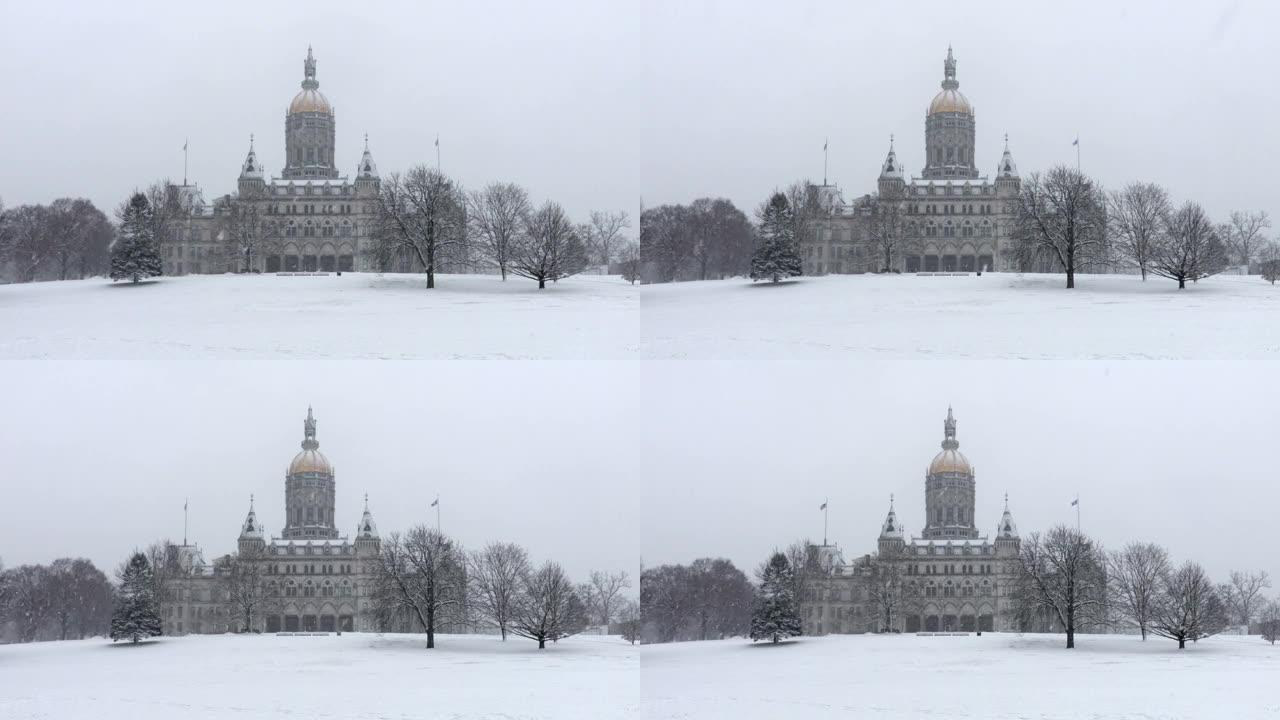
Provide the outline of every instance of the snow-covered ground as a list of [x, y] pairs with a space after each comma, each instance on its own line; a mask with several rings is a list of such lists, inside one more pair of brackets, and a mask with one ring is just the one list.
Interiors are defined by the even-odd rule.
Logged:
[[426, 650], [424, 636], [345, 634], [339, 637], [199, 636], [160, 639], [132, 646], [97, 640], [0, 645], [0, 719], [182, 720], [187, 718], [397, 720], [460, 718], [622, 718], [639, 716], [639, 652], [619, 637], [582, 636], [565, 639], [541, 652], [533, 641], [482, 636], [438, 636], [436, 650]]
[[633, 356], [638, 343], [639, 291], [618, 277], [576, 276], [539, 290], [535, 282], [513, 277], [504, 283], [496, 276], [438, 276], [436, 289], [425, 290], [425, 276], [346, 273], [340, 276], [223, 275], [164, 278], [137, 286], [98, 279], [0, 286], [0, 358], [232, 358], [451, 359], [458, 358], [601, 359]]
[[648, 719], [682, 718], [747, 720], [773, 718], [900, 720], [919, 718], [1043, 719], [1268, 718], [1280, 717], [1280, 696], [1275, 689], [1280, 673], [1280, 649], [1255, 637], [1215, 637], [1178, 651], [1173, 641], [1122, 636], [1079, 636], [1076, 650], [1065, 650], [1063, 636], [986, 634], [980, 637], [854, 636], [829, 636], [773, 645], [737, 640], [648, 645], [642, 649], [642, 690]]
[[642, 355], [660, 358], [720, 359], [829, 357], [848, 361], [859, 356], [882, 358], [1026, 359], [1165, 358], [1169, 359], [1280, 358], [1280, 289], [1255, 276], [1215, 276], [1178, 291], [1175, 282], [1153, 277], [1144, 283], [1138, 276], [1078, 276], [1075, 290], [1064, 289], [1064, 275], [985, 274], [980, 276], [849, 275], [802, 278], [774, 285], [741, 279], [649, 285], [642, 289]]

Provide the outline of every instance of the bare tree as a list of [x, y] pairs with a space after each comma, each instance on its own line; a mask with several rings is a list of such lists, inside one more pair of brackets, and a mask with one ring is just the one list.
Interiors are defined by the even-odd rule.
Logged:
[[1159, 597], [1162, 580], [1168, 569], [1167, 551], [1153, 543], [1134, 542], [1107, 556], [1108, 584], [1115, 601], [1114, 605], [1124, 617], [1136, 625], [1144, 641], [1149, 631], [1155, 604]]
[[473, 553], [468, 557], [470, 583], [475, 605], [482, 615], [498, 628], [502, 638], [506, 640], [521, 591], [523, 579], [529, 569], [527, 554], [523, 548], [513, 543], [491, 543], [482, 550]]
[[1151, 272], [1156, 275], [1178, 281], [1178, 289], [1184, 289], [1187, 280], [1195, 281], [1222, 271], [1226, 266], [1226, 252], [1217, 230], [1200, 205], [1189, 201], [1177, 209], [1168, 213], [1165, 219], [1165, 229], [1152, 254]]
[[[185, 572], [181, 566], [179, 547], [167, 539], [162, 539], [150, 544], [144, 552], [151, 568], [152, 590], [157, 602], [162, 605], [174, 601], [177, 590], [176, 581]], [[127, 558], [117, 570], [117, 576], [121, 575], [128, 564]]]
[[887, 272], [893, 269], [893, 259], [900, 249], [904, 239], [903, 225], [900, 204], [883, 200], [878, 200], [872, 204], [868, 224], [869, 241], [881, 262], [879, 270]]
[[239, 617], [241, 632], [253, 632], [259, 619], [273, 612], [277, 607], [278, 599], [269, 592], [264, 563], [266, 556], [264, 550], [246, 550], [236, 555], [227, 555], [217, 567], [219, 589], [223, 592], [232, 610]]
[[619, 252], [619, 262], [621, 275], [623, 279], [633, 284], [640, 278], [640, 251], [639, 244], [634, 241], [623, 246]]
[[633, 645], [640, 639], [641, 625], [640, 605], [633, 600], [625, 599], [619, 607], [618, 616], [618, 622], [622, 636]]
[[530, 209], [527, 192], [515, 183], [493, 183], [480, 190], [467, 194], [468, 221], [473, 233], [478, 237], [480, 249], [484, 256], [498, 268], [502, 278], [506, 279], [511, 259], [511, 250], [523, 229], [523, 219]]
[[217, 231], [225, 245], [224, 254], [235, 261], [244, 272], [251, 272], [255, 258], [280, 252], [281, 239], [267, 222], [259, 205], [253, 202], [254, 196], [242, 197], [234, 199], [229, 197], [215, 208]]
[[524, 230], [512, 249], [511, 272], [516, 275], [538, 281], [540, 289], [544, 289], [548, 280], [553, 281], [579, 273], [584, 269], [586, 262], [585, 247], [563, 209], [559, 204], [549, 201], [525, 215]]
[[1228, 623], [1226, 606], [1205, 571], [1199, 564], [1189, 561], [1181, 566], [1166, 573], [1162, 581], [1162, 592], [1153, 614], [1152, 631], [1155, 635], [1179, 641], [1179, 649], [1184, 649], [1186, 640], [1195, 641], [1221, 632]]
[[1264, 571], [1253, 573], [1238, 571], [1231, 571], [1230, 581], [1221, 587], [1221, 595], [1228, 608], [1231, 622], [1247, 626], [1252, 622], [1265, 602], [1262, 592], [1272, 586], [1268, 574]]
[[1108, 246], [1104, 195], [1095, 182], [1074, 168], [1056, 166], [1044, 174], [1034, 173], [1022, 183], [1018, 204], [1016, 243], [1016, 253], [1024, 266], [1047, 259], [1066, 273], [1066, 288], [1075, 288], [1075, 275], [1085, 263], [1105, 257]]
[[631, 586], [628, 574], [624, 571], [613, 573], [601, 571], [592, 571], [588, 582], [583, 586], [582, 597], [587, 606], [590, 622], [607, 626], [613, 621], [623, 591]]
[[572, 583], [559, 564], [548, 561], [535, 570], [528, 571], [523, 579], [523, 592], [516, 609], [511, 632], [518, 636], [538, 641], [539, 649], [545, 649], [545, 643], [549, 640], [553, 642], [580, 632], [586, 626], [585, 607], [575, 591]]
[[689, 208], [678, 205], [664, 205], [644, 210], [640, 220], [640, 260], [645, 272], [658, 282], [672, 282], [680, 279], [692, 257], [694, 242]]
[[437, 170], [419, 164], [403, 175], [393, 174], [382, 182], [377, 204], [377, 252], [380, 262], [385, 266], [392, 257], [407, 256], [426, 271], [428, 288], [434, 288], [436, 271], [451, 254], [459, 254], [466, 242], [466, 216], [464, 194], [451, 179]]
[[1280, 279], [1280, 239], [1263, 242], [1259, 252], [1259, 257], [1262, 277], [1273, 285]]
[[1113, 236], [1112, 245], [1122, 256], [1137, 267], [1144, 282], [1147, 276], [1153, 250], [1164, 228], [1163, 220], [1170, 207], [1166, 191], [1158, 184], [1137, 182], [1127, 185], [1123, 190], [1112, 192], [1107, 196], [1108, 228]]
[[1234, 261], [1247, 267], [1253, 262], [1262, 246], [1266, 242], [1265, 231], [1272, 226], [1268, 214], [1264, 211], [1253, 212], [1241, 211], [1233, 211], [1230, 216], [1230, 220], [1220, 231], [1224, 242]]
[[1260, 629], [1264, 639], [1274, 645], [1280, 637], [1280, 598], [1269, 602], [1262, 608], [1261, 615]]
[[1074, 648], [1075, 633], [1086, 624], [1106, 622], [1106, 591], [1107, 580], [1104, 555], [1092, 540], [1074, 528], [1059, 525], [1044, 533], [1033, 533], [1022, 542], [1020, 555], [1019, 596], [1021, 601], [1050, 615], [1064, 628], [1067, 638], [1066, 648]]
[[32, 282], [46, 265], [51, 265], [55, 254], [53, 235], [50, 231], [49, 208], [39, 205], [22, 205], [5, 212], [3, 253], [0, 260], [13, 264], [16, 282]]
[[407, 616], [427, 633], [427, 648], [435, 648], [435, 634], [440, 626], [450, 620], [456, 619], [465, 603], [466, 587], [465, 559], [461, 549], [449, 538], [435, 529], [420, 525], [412, 528], [404, 535], [394, 533], [382, 543], [382, 551], [374, 564], [372, 597], [375, 617], [386, 627]]
[[[807, 180], [802, 180], [793, 183], [784, 191], [791, 211], [790, 221], [793, 232], [792, 236], [797, 244], [802, 244], [812, 239], [815, 223], [828, 213], [823, 207], [818, 186]], [[757, 210], [757, 215], [761, 215], [768, 201]]]
[[882, 632], [890, 632], [894, 626], [894, 622], [905, 602], [903, 589], [902, 566], [899, 561], [902, 556], [897, 550], [880, 554], [870, 566], [867, 581], [868, 596], [878, 610]]
[[54, 595], [54, 585], [49, 580], [49, 568], [39, 565], [24, 565], [12, 569], [7, 572], [6, 592], [8, 596], [8, 612], [10, 619], [14, 622], [20, 642], [33, 642], [42, 627], [54, 617], [55, 600]]
[[594, 255], [596, 262], [605, 266], [606, 270], [616, 255], [618, 246], [623, 240], [622, 231], [631, 226], [629, 217], [626, 212], [592, 211], [588, 225], [589, 233], [584, 237], [587, 247]]

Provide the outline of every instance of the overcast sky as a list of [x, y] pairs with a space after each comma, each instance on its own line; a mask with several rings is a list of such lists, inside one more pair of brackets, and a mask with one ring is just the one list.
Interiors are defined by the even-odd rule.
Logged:
[[223, 362], [13, 363], [0, 377], [6, 412], [0, 413], [0, 446], [5, 522], [0, 524], [0, 555], [8, 566], [85, 555], [110, 572], [134, 548], [163, 537], [182, 541], [184, 499], [190, 502], [189, 540], [204, 547], [206, 560], [233, 551], [253, 493], [259, 518], [271, 535], [278, 536], [284, 521], [284, 473], [300, 446], [308, 402], [314, 406], [320, 448], [336, 469], [336, 526], [349, 537], [360, 520], [364, 493], [382, 533], [436, 520], [430, 501], [440, 495], [442, 529], [472, 549], [495, 540], [521, 542], [535, 561], [555, 559], [580, 580], [592, 569], [627, 570], [635, 578], [640, 548], [628, 491], [635, 481], [624, 458], [634, 445], [630, 366], [617, 364], [523, 363]]
[[1265, 569], [1280, 584], [1280, 560], [1269, 538], [1280, 493], [1274, 478], [1276, 449], [1274, 411], [1280, 400], [1272, 365], [1262, 363], [1124, 362], [1043, 363], [950, 361], [902, 363], [686, 363], [682, 372], [666, 372], [646, 390], [646, 444], [662, 451], [642, 453], [640, 512], [645, 519], [642, 545], [645, 567], [722, 555], [749, 573], [773, 550], [803, 536], [820, 543], [823, 529], [822, 501], [829, 497], [830, 540], [843, 548], [847, 560], [873, 551], [893, 492], [898, 516], [909, 534], [918, 536], [923, 526], [925, 473], [940, 446], [948, 402], [954, 406], [959, 444], [976, 472], [976, 523], [984, 535], [993, 536], [1006, 494], [1022, 534], [1077, 520], [1070, 503], [1079, 493], [1082, 528], [1111, 548], [1135, 540], [1161, 542], [1176, 561], [1195, 559], [1222, 581], [1232, 569]]
[[363, 3], [310, 0], [304, 3], [227, 2], [193, 6], [171, 3], [9, 3], [0, 60], [7, 109], [0, 139], [0, 195], [10, 205], [82, 194], [111, 209], [132, 189], [158, 177], [182, 178], [182, 142], [190, 139], [190, 176], [211, 197], [232, 191], [252, 132], [268, 171], [278, 175], [283, 161], [283, 114], [299, 86], [307, 44], [315, 45], [320, 87], [336, 108], [338, 166], [348, 174], [358, 161], [364, 132], [384, 173], [435, 159], [433, 140], [440, 134], [442, 166], [469, 187], [507, 179], [526, 184], [535, 199], [558, 199], [578, 219], [600, 208], [635, 212], [642, 196], [647, 205], [724, 195], [749, 212], [774, 188], [800, 178], [823, 180], [823, 140], [830, 141], [829, 179], [852, 197], [872, 191], [892, 133], [901, 159], [913, 174], [921, 170], [925, 109], [939, 87], [947, 45], [955, 46], [960, 86], [976, 110], [978, 166], [989, 175], [999, 159], [1005, 132], [1023, 173], [1076, 160], [1071, 141], [1079, 135], [1083, 168], [1112, 187], [1137, 179], [1165, 183], [1175, 200], [1197, 199], [1218, 219], [1241, 207], [1280, 214], [1269, 158], [1280, 157], [1272, 36], [1280, 21], [1280, 5], [1271, 2], [1123, 3], [794, 2], [587, 2]]
[[924, 113], [940, 85], [948, 43], [954, 46], [960, 88], [976, 109], [976, 165], [991, 176], [1001, 156], [1005, 132], [1022, 174], [1077, 160], [1071, 142], [1079, 135], [1082, 168], [1112, 188], [1137, 179], [1165, 184], [1174, 200], [1197, 199], [1216, 218], [1225, 219], [1232, 209], [1267, 210], [1275, 219], [1280, 213], [1271, 158], [1280, 157], [1280, 136], [1274, 130], [1280, 99], [1274, 88], [1275, 33], [1280, 24], [1280, 4], [1272, 2], [897, 2], [818, 2], [785, 3], [657, 3], [650, 5], [645, 58], [653, 84], [641, 97], [651, 121], [643, 146], [655, 148], [641, 159], [645, 205], [687, 201], [700, 196], [726, 196], [749, 213], [775, 188], [797, 179], [823, 180], [823, 139], [830, 140], [829, 178], [851, 198], [873, 191], [893, 133], [899, 158], [913, 176], [924, 167]]
[[633, 171], [639, 159], [636, 78], [644, 66], [636, 49], [641, 42], [627, 9], [587, 2], [362, 3], [354, 2], [85, 3], [56, 1], [4, 4], [0, 65], [5, 109], [0, 141], [0, 195], [9, 206], [69, 195], [87, 196], [102, 208], [114, 209], [133, 188], [158, 178], [183, 179], [183, 142], [189, 138], [189, 178], [205, 190], [206, 200], [233, 190], [253, 132], [259, 159], [277, 177], [284, 162], [284, 114], [299, 88], [308, 44], [314, 45], [320, 88], [336, 109], [336, 163], [343, 174], [352, 175], [367, 131], [374, 156], [383, 174], [423, 162], [436, 163], [434, 140], [439, 134], [443, 169], [471, 188], [496, 180], [521, 182], [535, 200], [556, 199], [578, 220], [594, 209], [627, 210], [635, 220], [641, 186]]

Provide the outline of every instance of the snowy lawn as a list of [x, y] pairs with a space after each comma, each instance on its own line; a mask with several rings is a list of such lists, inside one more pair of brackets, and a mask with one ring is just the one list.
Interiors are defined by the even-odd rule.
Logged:
[[160, 639], [132, 646], [99, 640], [0, 645], [0, 718], [131, 720], [206, 718], [306, 718], [414, 720], [432, 718], [621, 718], [639, 716], [638, 650], [618, 637], [581, 636], [563, 640], [541, 652], [533, 641], [482, 636], [437, 636], [437, 649], [425, 650], [425, 636], [346, 634], [339, 637], [199, 636]]
[[639, 289], [616, 277], [576, 276], [539, 290], [534, 282], [513, 277], [504, 283], [496, 276], [437, 275], [437, 288], [425, 290], [425, 275], [346, 274], [325, 276], [226, 275], [165, 278], [134, 286], [99, 279], [0, 286], [0, 358], [131, 358], [183, 357], [396, 359], [508, 358], [531, 359], [597, 359], [633, 356], [638, 344]]
[[642, 354], [649, 357], [707, 359], [838, 357], [844, 361], [858, 355], [896, 359], [925, 358], [1020, 359], [1168, 358], [1181, 359], [1240, 358], [1280, 358], [1280, 289], [1255, 276], [1215, 276], [1178, 291], [1175, 282], [1157, 278], [1142, 282], [1138, 276], [1077, 276], [1077, 289], [1066, 291], [1062, 275], [986, 274], [979, 276], [854, 275], [801, 278], [777, 284], [752, 282], [741, 279], [649, 285], [642, 289]]
[[1280, 716], [1280, 696], [1275, 689], [1280, 673], [1280, 646], [1270, 646], [1257, 637], [1210, 637], [1179, 652], [1174, 641], [1123, 636], [1077, 636], [1077, 649], [1065, 651], [1063, 636], [985, 634], [980, 637], [857, 636], [806, 638], [778, 645], [754, 645], [742, 639], [643, 646], [642, 687], [647, 718], [750, 719], [775, 718], [901, 720], [912, 718], [1051, 719], [1264, 718]]

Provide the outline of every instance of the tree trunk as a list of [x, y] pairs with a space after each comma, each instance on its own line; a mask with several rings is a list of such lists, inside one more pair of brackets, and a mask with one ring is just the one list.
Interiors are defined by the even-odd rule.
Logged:
[[539, 289], [545, 289], [545, 278], [539, 278]]
[[1185, 278], [1183, 277], [1179, 277], [1178, 281], [1179, 285], [1179, 289], [1185, 289]]
[[434, 289], [434, 270], [431, 268], [427, 268], [427, 289]]
[[539, 637], [539, 649], [545, 649], [545, 638], [543, 637]]
[[1185, 649], [1185, 637], [1180, 637], [1179, 640], [1179, 648], [1180, 650]]

